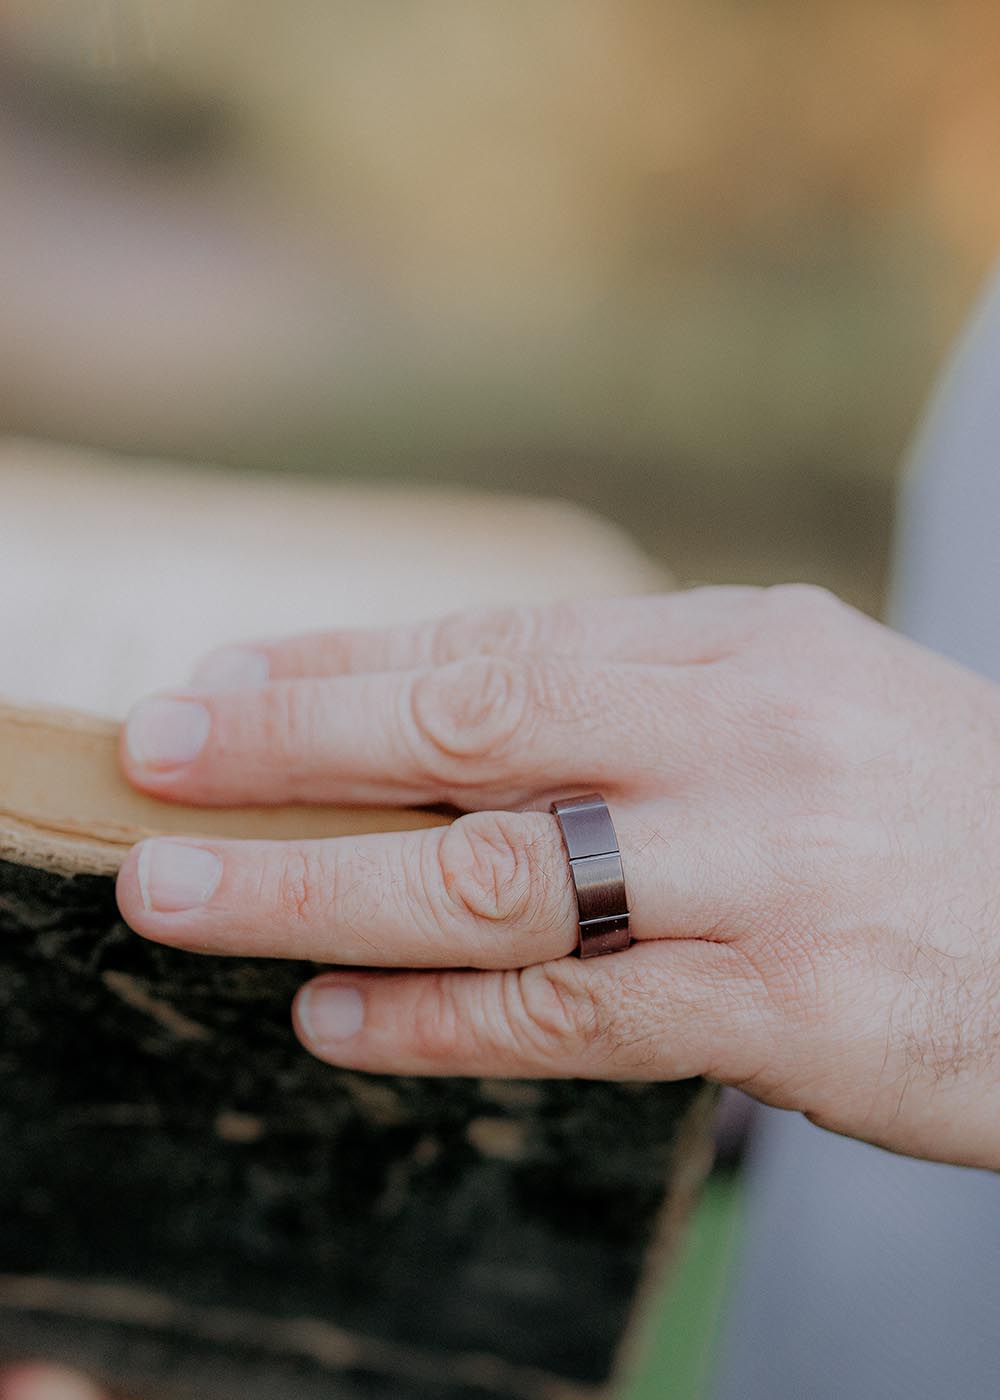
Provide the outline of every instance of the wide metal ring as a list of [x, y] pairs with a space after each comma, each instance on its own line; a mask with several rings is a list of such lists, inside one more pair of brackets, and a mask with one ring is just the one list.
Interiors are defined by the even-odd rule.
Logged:
[[622, 951], [631, 945], [630, 919], [621, 853], [610, 812], [603, 797], [597, 793], [553, 802], [551, 810], [559, 822], [568, 857], [578, 905], [579, 929], [578, 955], [584, 958]]

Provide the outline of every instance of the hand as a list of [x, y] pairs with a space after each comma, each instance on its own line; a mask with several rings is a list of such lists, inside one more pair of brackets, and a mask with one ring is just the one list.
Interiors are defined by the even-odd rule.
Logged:
[[[470, 813], [448, 828], [293, 845], [150, 840], [129, 855], [118, 882], [122, 914], [144, 936], [193, 951], [303, 957], [341, 965], [301, 990], [293, 1013], [299, 1038], [320, 1058], [359, 1070], [421, 1074], [669, 1079], [704, 1074], [840, 1131], [908, 1153], [998, 1168], [1000, 1152], [1000, 689], [913, 645], [815, 589], [707, 589], [655, 598], [461, 617], [418, 627], [311, 637], [211, 657], [199, 689], [142, 703], [129, 720], [122, 754], [130, 779], [158, 797], [215, 805], [256, 802], [449, 803]], [[598, 789], [607, 796], [619, 832], [637, 942], [627, 951], [585, 962], [568, 956], [577, 941], [575, 899], [550, 799]]]

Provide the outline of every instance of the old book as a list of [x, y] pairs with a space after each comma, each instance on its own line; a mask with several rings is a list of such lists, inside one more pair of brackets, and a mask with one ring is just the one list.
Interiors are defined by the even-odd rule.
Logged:
[[[595, 1394], [615, 1371], [641, 1299], [705, 1164], [710, 1093], [703, 1086], [408, 1079], [339, 1072], [308, 1057], [291, 1035], [288, 1004], [309, 967], [288, 962], [196, 957], [146, 943], [123, 927], [114, 905], [112, 875], [131, 842], [149, 831], [326, 835], [444, 820], [431, 813], [320, 809], [197, 811], [156, 803], [131, 791], [117, 773], [114, 721], [40, 704], [56, 698], [119, 713], [135, 692], [177, 676], [159, 674], [183, 643], [189, 657], [213, 641], [301, 625], [317, 600], [297, 601], [295, 580], [327, 579], [326, 621], [371, 621], [478, 597], [519, 597], [649, 587], [655, 573], [598, 524], [542, 506], [441, 496], [408, 560], [401, 522], [424, 508], [410, 496], [250, 484], [67, 462], [16, 445], [0, 456], [0, 597], [0, 686], [21, 695], [0, 708], [0, 1361], [35, 1354], [78, 1364], [147, 1400], [562, 1400]], [[462, 517], [488, 558], [466, 579], [445, 576], [435, 552]], [[549, 579], [508, 565], [505, 553], [532, 524], [547, 539]], [[187, 519], [224, 521], [197, 545], [179, 530], [181, 503]], [[115, 530], [144, 539], [125, 564], [112, 565]], [[250, 568], [269, 536], [285, 565]], [[360, 528], [367, 529], [369, 587], [358, 588]], [[385, 569], [405, 583], [405, 599], [393, 610]], [[338, 563], [338, 531], [351, 534], [350, 568]], [[352, 588], [370, 604], [345, 605], [337, 587]], [[68, 659], [76, 648], [86, 662], [73, 684]], [[387, 539], [398, 543], [389, 566], [377, 558]], [[189, 606], [209, 572], [215, 587]], [[93, 549], [94, 578], [77, 567]]]

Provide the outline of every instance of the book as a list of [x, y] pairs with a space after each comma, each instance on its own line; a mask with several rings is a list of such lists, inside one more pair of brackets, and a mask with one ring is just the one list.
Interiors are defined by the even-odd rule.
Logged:
[[[290, 961], [195, 956], [143, 941], [124, 927], [114, 903], [113, 874], [130, 844], [150, 832], [291, 837], [392, 829], [447, 820], [440, 813], [325, 808], [204, 810], [159, 803], [132, 790], [117, 771], [117, 716], [192, 634], [185, 589], [211, 571], [217, 586], [199, 617], [195, 647], [259, 632], [261, 589], [247, 568], [267, 521], [285, 566], [264, 568], [269, 591], [281, 583], [288, 631], [301, 616], [297, 586], [322, 564], [331, 595], [355, 576], [322, 541], [368, 527], [371, 577], [392, 570], [407, 583], [394, 615], [480, 594], [542, 599], [563, 592], [585, 536], [587, 581], [618, 592], [649, 584], [656, 571], [610, 532], [601, 565], [602, 524], [542, 505], [548, 579], [511, 562], [519, 526], [531, 526], [532, 503], [441, 495], [426, 516], [432, 560], [408, 559], [397, 517], [419, 516], [413, 493], [283, 485], [74, 460], [16, 443], [0, 455], [0, 568], [16, 586], [0, 615], [0, 688], [22, 693], [0, 706], [0, 1362], [36, 1356], [81, 1366], [142, 1400], [372, 1400], [566, 1400], [595, 1394], [623, 1363], [641, 1308], [707, 1161], [712, 1093], [706, 1086], [404, 1078], [339, 1071], [312, 1059], [292, 1036], [290, 999], [314, 966]], [[136, 529], [147, 547], [116, 567], [96, 554], [96, 580], [69, 568], [58, 539], [82, 552], [91, 523], [90, 546]], [[484, 553], [477, 578], [456, 577], [434, 549], [467, 517]], [[64, 707], [74, 696], [65, 651], [49, 639], [70, 630], [91, 661], [76, 678], [79, 705], [100, 701], [110, 718]], [[174, 532], [179, 500], [195, 519], [240, 520], [245, 530], [206, 531], [201, 546]], [[339, 607], [364, 623], [394, 616], [376, 582], [377, 606]], [[162, 569], [173, 558], [182, 600], [164, 600]], [[152, 607], [160, 630], [153, 656], [145, 630]]]

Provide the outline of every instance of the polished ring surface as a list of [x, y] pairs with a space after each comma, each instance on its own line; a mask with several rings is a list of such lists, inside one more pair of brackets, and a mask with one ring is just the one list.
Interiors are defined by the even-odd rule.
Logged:
[[611, 815], [604, 798], [597, 793], [553, 802], [551, 809], [559, 822], [570, 865], [578, 905], [579, 927], [578, 955], [583, 958], [623, 951], [631, 944], [629, 911], [621, 855]]

